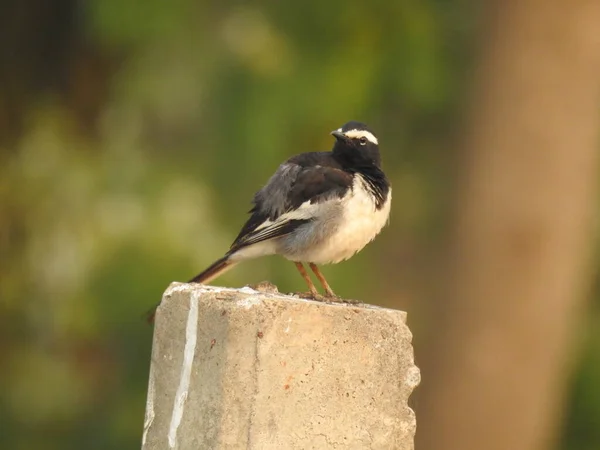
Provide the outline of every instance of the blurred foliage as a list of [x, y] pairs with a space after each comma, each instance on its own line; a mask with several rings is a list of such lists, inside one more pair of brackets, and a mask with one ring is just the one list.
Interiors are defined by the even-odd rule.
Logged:
[[[471, 3], [454, 0], [346, 2], [200, 2], [188, 0], [134, 2], [111, 0], [60, 0], [52, 10], [42, 9], [38, 0], [7, 2], [3, 7], [3, 43], [0, 95], [0, 338], [1, 352], [0, 447], [5, 449], [134, 448], [140, 445], [152, 330], [141, 318], [172, 280], [186, 281], [223, 253], [245, 219], [251, 197], [284, 158], [302, 151], [328, 149], [332, 143], [328, 132], [350, 119], [366, 121], [379, 132], [385, 166], [394, 184], [394, 210], [390, 228], [360, 256], [325, 271], [332, 285], [342, 296], [366, 299], [415, 311], [419, 306], [411, 301], [433, 261], [444, 225], [455, 156], [452, 131], [456, 127], [471, 59], [476, 13]], [[572, 450], [600, 449], [599, 334], [594, 330], [586, 339], [590, 346], [575, 382], [563, 448]], [[217, 282], [237, 286], [270, 278], [285, 292], [305, 288], [294, 267], [274, 257], [239, 266]], [[597, 309], [589, 329], [599, 330]]]

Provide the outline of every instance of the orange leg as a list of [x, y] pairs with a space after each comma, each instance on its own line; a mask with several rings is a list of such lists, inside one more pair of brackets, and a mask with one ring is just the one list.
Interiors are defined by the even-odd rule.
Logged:
[[329, 297], [337, 297], [322, 274], [317, 266], [313, 263], [309, 263], [310, 267], [319, 280], [321, 284], [326, 292], [326, 296]]
[[295, 262], [296, 267], [307, 284], [310, 291], [311, 295], [313, 295], [315, 298], [319, 296], [318, 292], [309, 276], [306, 271], [303, 265], [299, 262]]

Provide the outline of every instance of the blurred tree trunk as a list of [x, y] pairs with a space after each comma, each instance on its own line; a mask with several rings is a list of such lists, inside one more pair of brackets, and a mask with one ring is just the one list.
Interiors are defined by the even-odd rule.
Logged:
[[587, 284], [595, 202], [600, 96], [600, 1], [497, 0], [487, 11], [480, 64], [475, 74], [473, 98], [464, 142], [465, 172], [461, 174], [447, 280], [437, 309], [439, 321], [423, 365], [423, 387], [418, 401], [418, 450], [537, 450], [551, 447], [560, 431], [560, 416], [575, 349], [573, 335], [581, 313]]

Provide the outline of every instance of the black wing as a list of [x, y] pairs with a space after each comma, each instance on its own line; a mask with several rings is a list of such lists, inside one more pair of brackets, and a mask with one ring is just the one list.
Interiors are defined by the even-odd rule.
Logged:
[[309, 153], [294, 157], [282, 164], [266, 185], [255, 195], [254, 200], [255, 205], [251, 211], [251, 216], [242, 229], [231, 247], [231, 251], [269, 239], [283, 236], [292, 232], [300, 225], [310, 222], [312, 218], [299, 213], [305, 203], [311, 204], [320, 203], [331, 199], [343, 197], [352, 186], [353, 175], [344, 171], [330, 158], [328, 153]]

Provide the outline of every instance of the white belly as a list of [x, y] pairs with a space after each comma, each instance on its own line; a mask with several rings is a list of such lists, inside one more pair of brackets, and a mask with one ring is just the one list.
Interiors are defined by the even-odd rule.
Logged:
[[314, 226], [330, 230], [323, 233], [323, 237], [316, 245], [312, 245], [304, 251], [291, 255], [284, 255], [285, 257], [296, 261], [311, 262], [318, 264], [336, 263], [348, 259], [363, 248], [376, 237], [388, 221], [391, 204], [391, 188], [382, 209], [377, 210], [373, 198], [366, 189], [362, 178], [357, 177], [351, 194], [343, 199], [339, 209], [344, 216], [335, 220], [336, 224], [322, 223]]

